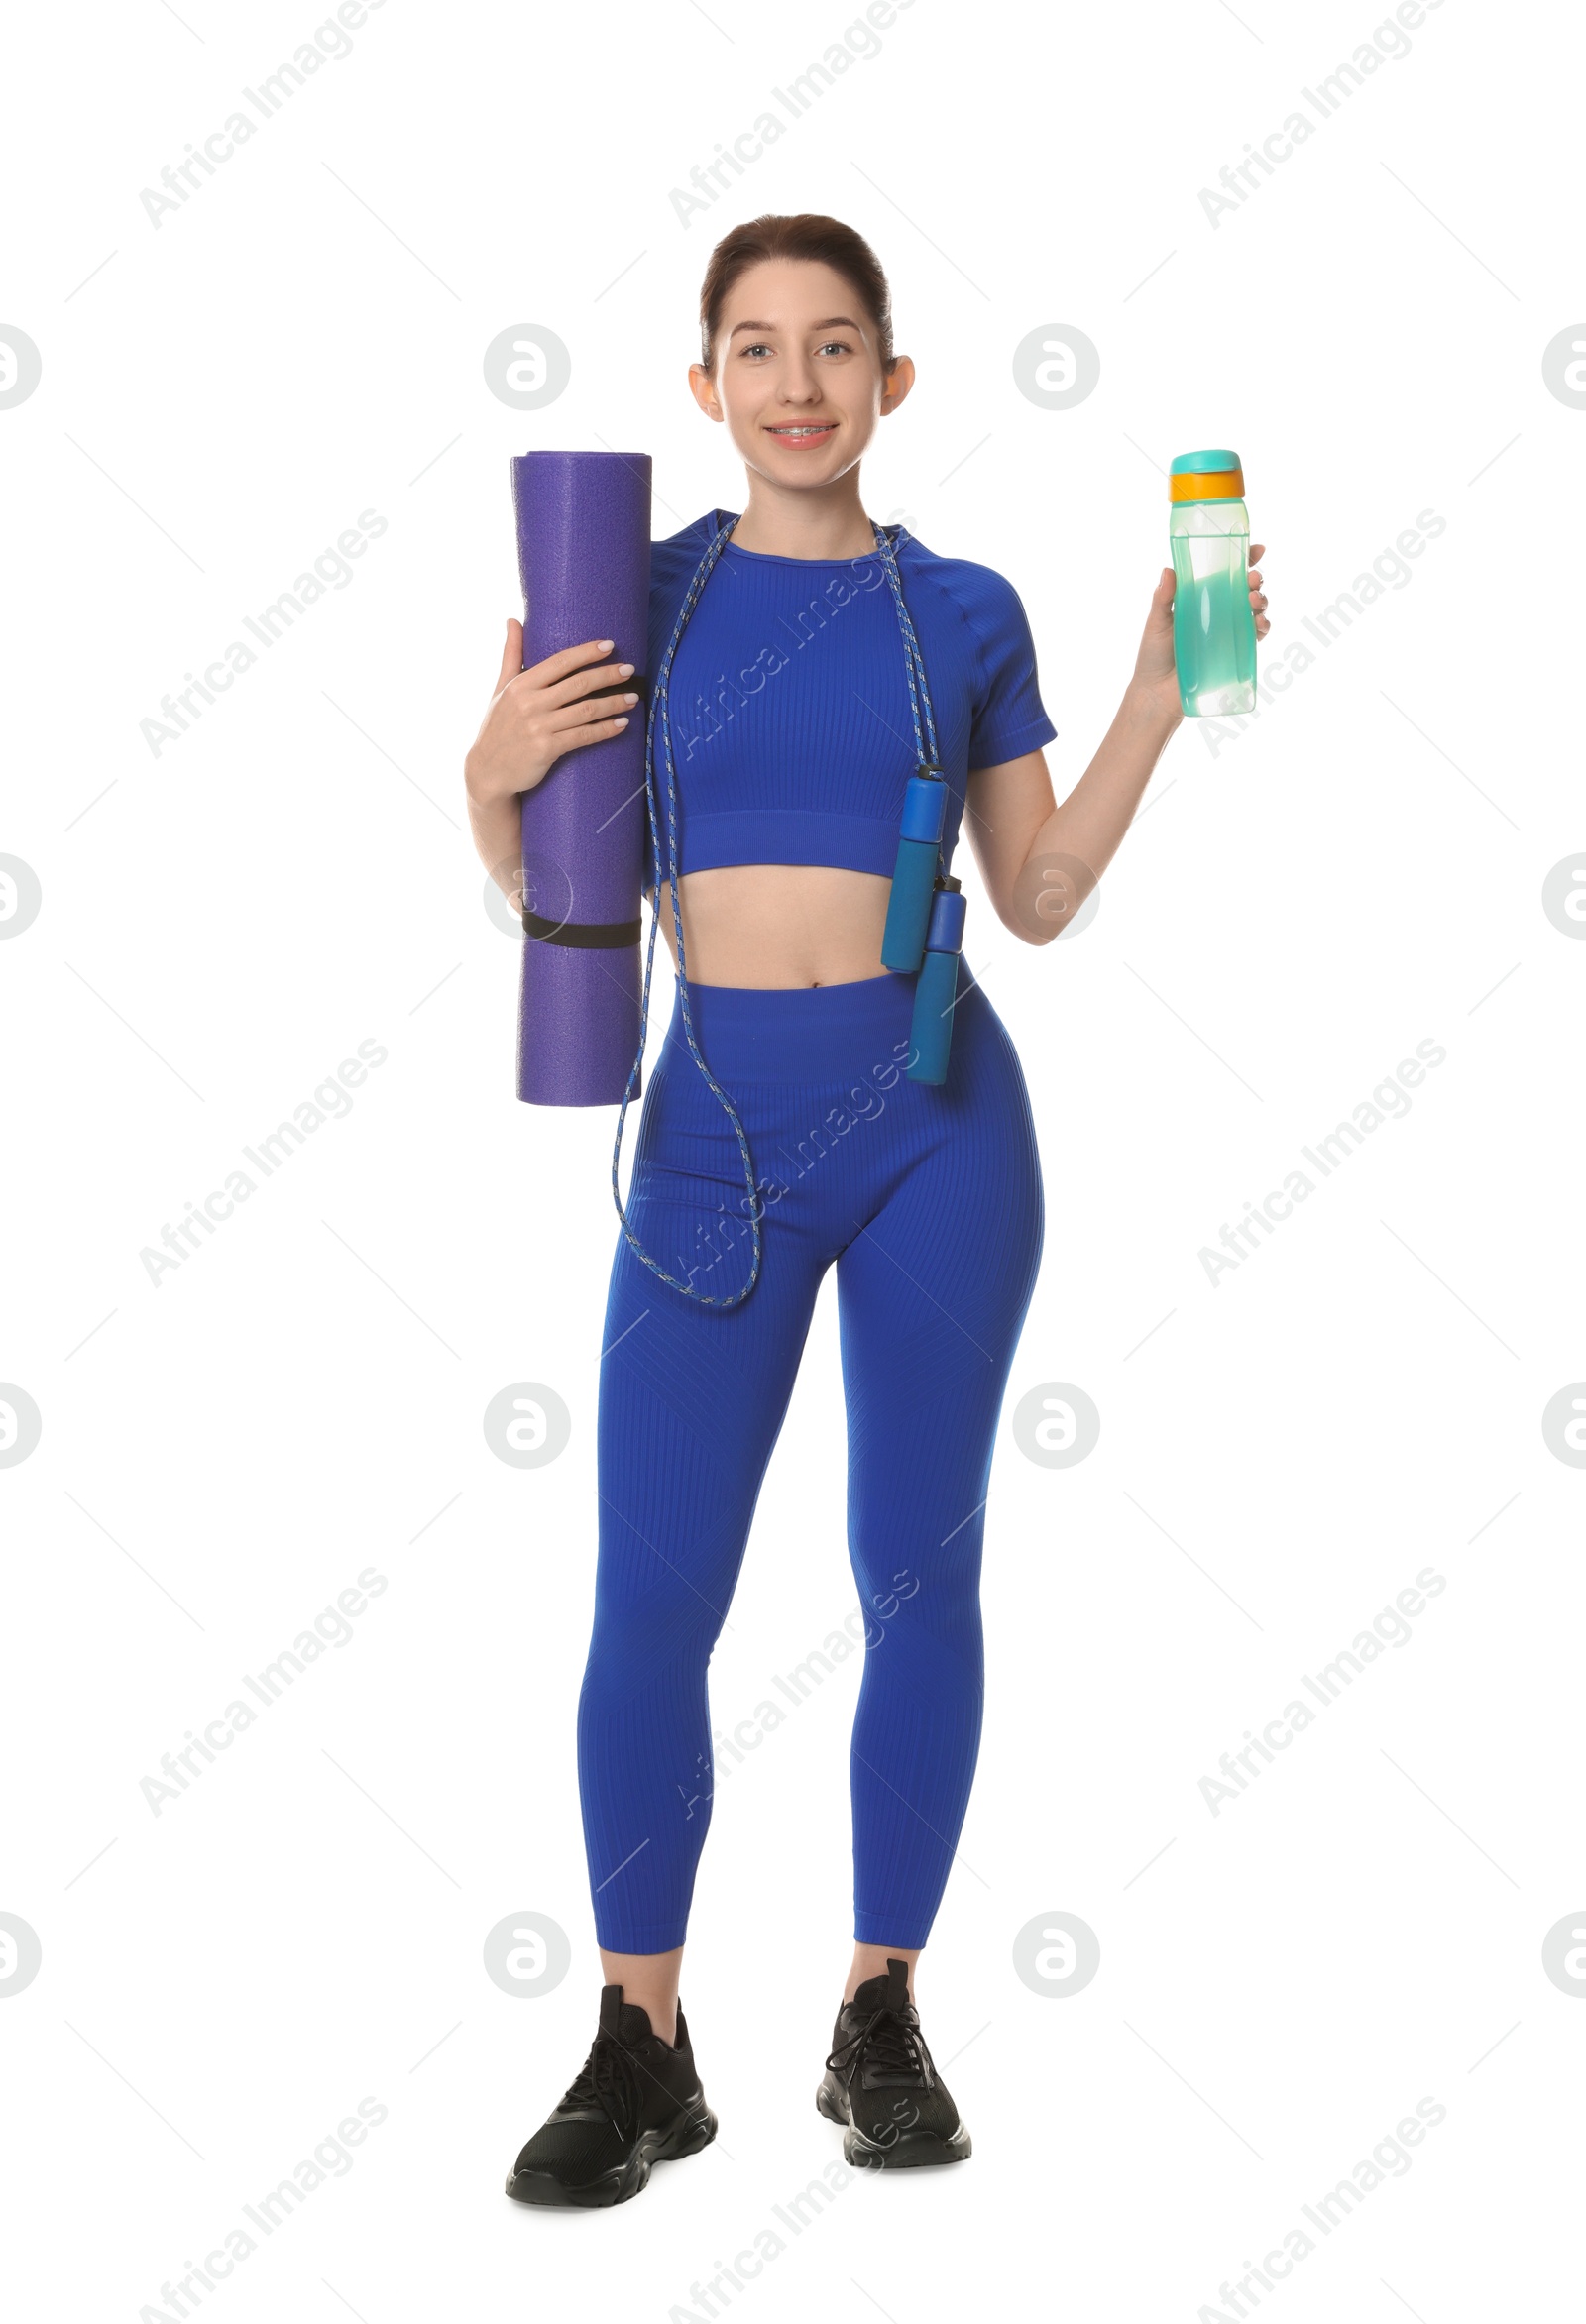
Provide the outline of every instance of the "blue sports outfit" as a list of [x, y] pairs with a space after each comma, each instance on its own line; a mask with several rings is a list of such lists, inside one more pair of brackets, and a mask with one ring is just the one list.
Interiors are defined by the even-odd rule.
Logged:
[[[680, 784], [679, 868], [688, 871], [751, 862], [830, 865], [890, 876], [894, 868], [903, 783], [911, 772], [911, 713], [893, 604], [879, 558], [799, 560], [744, 551], [730, 540], [679, 646], [670, 686], [674, 749]], [[967, 770], [1009, 761], [1056, 738], [1040, 700], [1033, 643], [1023, 606], [1011, 584], [986, 566], [935, 556], [899, 527], [894, 551], [931, 681], [942, 769], [951, 791], [945, 854], [958, 834]], [[718, 510], [653, 548], [648, 667], [657, 669], [684, 591], [712, 536], [731, 514]], [[654, 883], [654, 857], [646, 841], [644, 885]]]
[[[1026, 1084], [1010, 1039], [982, 990], [961, 986], [945, 1086], [907, 1079], [915, 978], [888, 973], [837, 985], [764, 989], [688, 984], [695, 1041], [736, 1110], [752, 1154], [762, 1252], [758, 1283], [741, 1305], [710, 1305], [661, 1279], [621, 1235], [610, 1279], [599, 1408], [600, 1536], [594, 1626], [577, 1715], [581, 1803], [598, 1940], [607, 1950], [647, 1954], [681, 1946], [710, 1813], [714, 1763], [706, 1671], [736, 1587], [764, 1471], [783, 1422], [822, 1277], [836, 1265], [849, 1442], [849, 1549], [865, 1615], [864, 1662], [850, 1757], [856, 1941], [923, 1946], [943, 1894], [970, 1793], [980, 1733], [983, 1670], [978, 1585], [989, 1469], [1000, 1406], [1040, 1262], [1045, 1227], [1041, 1169]], [[728, 540], [676, 647], [668, 689], [677, 795], [678, 872], [748, 862], [823, 864], [890, 875], [915, 749], [897, 611], [879, 557], [803, 561], [740, 550]], [[1014, 588], [986, 567], [935, 556], [900, 527], [886, 528], [929, 679], [949, 808], [944, 862], [960, 830], [967, 774], [1050, 742], [1028, 623]], [[643, 1247], [698, 1292], [730, 1293], [746, 1279], [752, 1231], [738, 1136], [688, 1049], [680, 990], [640, 1115], [626, 1214]], [[729, 516], [718, 510], [652, 548], [650, 670], [656, 670], [701, 558]]]

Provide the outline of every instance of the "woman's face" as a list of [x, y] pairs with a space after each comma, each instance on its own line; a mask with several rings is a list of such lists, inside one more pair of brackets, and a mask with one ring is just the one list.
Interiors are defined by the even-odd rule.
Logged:
[[690, 367], [690, 384], [703, 410], [726, 425], [748, 469], [785, 490], [829, 485], [859, 461], [880, 417], [898, 407], [913, 382], [913, 363], [901, 356], [883, 376], [876, 332], [854, 287], [835, 270], [813, 261], [775, 260], [760, 263], [741, 274], [725, 301], [716, 343], [715, 377], [699, 364]]

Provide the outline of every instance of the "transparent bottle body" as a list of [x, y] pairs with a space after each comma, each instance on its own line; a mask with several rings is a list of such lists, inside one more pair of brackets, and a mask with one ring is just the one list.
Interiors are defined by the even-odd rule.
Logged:
[[1216, 716], [1255, 709], [1256, 635], [1249, 600], [1248, 565], [1249, 518], [1243, 499], [1178, 503], [1171, 508], [1170, 541], [1176, 584], [1174, 610], [1175, 656], [1185, 716]]

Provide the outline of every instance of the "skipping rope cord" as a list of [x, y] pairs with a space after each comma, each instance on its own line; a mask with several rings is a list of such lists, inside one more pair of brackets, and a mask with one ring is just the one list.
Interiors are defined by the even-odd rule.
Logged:
[[[733, 1103], [712, 1074], [696, 1040], [689, 1002], [677, 877], [676, 778], [671, 739], [668, 681], [679, 642], [705, 586], [739, 518], [732, 515], [719, 527], [702, 557], [682, 601], [672, 632], [650, 690], [645, 745], [645, 796], [655, 873], [651, 925], [641, 993], [638, 1049], [622, 1098], [612, 1161], [612, 1189], [623, 1235], [640, 1260], [664, 1282], [706, 1305], [729, 1309], [746, 1298], [757, 1283], [762, 1258], [760, 1207], [756, 1200], [752, 1159], [742, 1123]], [[668, 1272], [651, 1256], [630, 1226], [620, 1194], [620, 1154], [627, 1109], [643, 1060], [660, 902], [661, 873], [655, 798], [655, 749], [659, 735], [666, 769], [668, 836], [667, 866], [677, 943], [677, 986], [689, 1051], [733, 1127], [744, 1165], [753, 1248], [749, 1277], [741, 1289], [721, 1298], [702, 1292]], [[916, 744], [921, 764], [937, 768], [936, 728], [923, 656], [902, 593], [893, 544], [886, 530], [872, 521], [872, 530], [898, 614]]]

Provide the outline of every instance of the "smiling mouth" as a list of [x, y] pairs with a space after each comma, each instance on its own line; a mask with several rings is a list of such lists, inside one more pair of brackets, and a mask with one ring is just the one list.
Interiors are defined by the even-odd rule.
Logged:
[[766, 431], [784, 437], [802, 441], [834, 431], [836, 423], [799, 423], [774, 425]]

